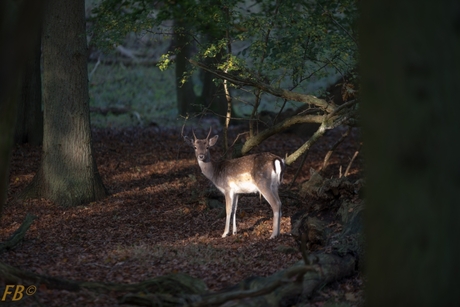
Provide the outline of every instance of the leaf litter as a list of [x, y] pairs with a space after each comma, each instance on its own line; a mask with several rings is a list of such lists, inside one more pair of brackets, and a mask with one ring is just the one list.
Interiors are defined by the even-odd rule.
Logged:
[[[125, 283], [133, 283], [171, 273], [183, 273], [202, 279], [212, 292], [235, 284], [252, 276], [268, 276], [302, 259], [296, 243], [290, 234], [290, 215], [311, 205], [312, 199], [299, 197], [287, 190], [300, 162], [288, 167], [280, 191], [282, 202], [281, 236], [269, 241], [272, 224], [272, 212], [268, 203], [255, 194], [241, 197], [237, 214], [238, 235], [221, 238], [225, 221], [224, 198], [201, 173], [191, 149], [183, 141], [178, 130], [150, 128], [102, 129], [93, 130], [93, 142], [98, 168], [109, 194], [105, 199], [72, 208], [62, 208], [44, 199], [27, 200], [19, 204], [6, 204], [0, 223], [0, 241], [4, 241], [18, 228], [26, 214], [30, 213], [38, 217], [27, 232], [24, 242], [15, 248], [1, 255], [3, 262], [27, 271], [71, 280]], [[26, 306], [117, 306], [115, 294], [95, 294], [88, 291], [72, 292], [41, 287], [33, 297], [28, 297], [21, 302]], [[14, 147], [10, 170], [9, 201], [32, 180], [40, 161], [41, 147], [24, 144]], [[329, 148], [346, 128], [338, 129], [330, 132], [311, 148], [307, 161], [296, 182], [300, 183], [308, 179], [310, 168], [319, 169]], [[281, 137], [272, 137], [258, 147], [256, 151], [269, 151], [282, 156], [288, 155], [305, 142], [305, 137], [285, 135]], [[345, 167], [359, 144], [358, 131], [338, 148], [329, 161], [329, 176], [337, 176], [340, 165]], [[356, 301], [361, 283], [359, 276], [344, 282], [348, 286], [340, 293], [351, 301]], [[360, 177], [361, 167], [358, 161], [351, 169], [350, 175]], [[334, 295], [317, 295], [317, 307]], [[213, 153], [214, 160], [223, 154], [219, 149]], [[344, 285], [332, 285], [334, 292]], [[6, 282], [0, 276], [0, 286]], [[237, 131], [231, 131], [230, 135], [237, 135]]]

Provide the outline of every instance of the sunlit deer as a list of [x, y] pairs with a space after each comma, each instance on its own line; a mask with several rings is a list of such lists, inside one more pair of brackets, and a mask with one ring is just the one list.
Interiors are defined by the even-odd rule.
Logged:
[[215, 145], [219, 135], [210, 138], [211, 128], [206, 139], [197, 139], [193, 132], [194, 139], [184, 136], [185, 141], [195, 149], [195, 154], [202, 172], [225, 196], [226, 204], [226, 223], [224, 232], [222, 237], [229, 235], [230, 222], [231, 216], [233, 219], [233, 235], [237, 233], [236, 222], [236, 212], [239, 194], [252, 193], [258, 192], [263, 195], [270, 205], [273, 211], [273, 230], [270, 238], [273, 238], [280, 234], [281, 202], [278, 194], [278, 190], [285, 168], [285, 163], [283, 159], [271, 153], [258, 153], [245, 156], [235, 159], [216, 162], [212, 161], [209, 148]]

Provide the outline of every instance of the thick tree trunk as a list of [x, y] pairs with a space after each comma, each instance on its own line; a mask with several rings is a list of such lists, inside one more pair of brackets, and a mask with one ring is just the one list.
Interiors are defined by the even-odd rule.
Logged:
[[[1, 80], [0, 89], [0, 166], [0, 218], [2, 215], [3, 206], [6, 200], [9, 180], [9, 164], [11, 156], [11, 152], [13, 143], [14, 127], [14, 120], [16, 117], [19, 82], [19, 78], [13, 71], [9, 71], [10, 75], [8, 77], [13, 79], [7, 81]], [[0, 65], [3, 65], [4, 60], [0, 61]], [[0, 43], [4, 42], [0, 39]]]
[[[43, 120], [42, 101], [40, 60], [41, 56], [41, 40], [38, 39], [34, 47], [33, 53], [27, 60], [22, 78], [21, 95], [18, 105], [18, 110], [15, 131], [15, 143], [29, 143], [33, 145], [38, 145], [42, 144], [43, 134]], [[37, 31], [37, 36], [40, 36], [40, 31]]]
[[32, 53], [33, 47], [39, 36], [29, 29], [39, 28], [42, 20], [43, 1], [37, 0], [17, 2], [18, 1], [4, 0], [0, 2], [0, 66], [0, 218], [7, 193], [10, 155], [13, 142], [14, 128], [16, 116], [17, 103], [19, 96], [19, 82], [24, 65], [24, 58], [30, 57]]
[[44, 127], [43, 150], [41, 165], [33, 181], [20, 197], [43, 197], [63, 206], [72, 206], [90, 202], [105, 197], [106, 193], [96, 166], [91, 143], [91, 135], [89, 115], [89, 107], [87, 63], [87, 48], [86, 44], [84, 0], [72, 0], [66, 1], [48, 0], [46, 8], [43, 37], [43, 57], [44, 73], [43, 77]]
[[460, 306], [460, 293], [458, 289], [458, 279], [460, 275], [460, 242], [458, 237], [460, 233], [458, 192], [460, 188], [460, 145], [457, 138], [460, 134], [458, 88], [460, 81], [460, 2], [456, 0], [434, 1], [399, 1], [374, 0], [362, 2], [360, 30], [363, 90], [362, 116], [367, 175], [365, 225], [367, 248], [367, 306]]

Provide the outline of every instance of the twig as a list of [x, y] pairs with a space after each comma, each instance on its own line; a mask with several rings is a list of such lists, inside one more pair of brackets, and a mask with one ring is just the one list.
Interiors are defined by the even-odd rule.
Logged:
[[308, 255], [306, 250], [306, 246], [307, 234], [303, 232], [301, 235], [301, 247], [300, 245], [302, 257], [304, 261], [305, 265], [311, 265], [311, 262], [309, 258], [308, 260]]
[[291, 190], [300, 172], [303, 167], [307, 157], [308, 156], [309, 148], [308, 148], [304, 154], [300, 165], [297, 169], [297, 170], [290, 184], [288, 189]]
[[352, 164], [355, 159], [359, 153], [360, 147], [361, 147], [361, 143], [358, 149], [354, 154], [345, 171], [344, 176], [345, 177], [347, 177]]
[[256, 115], [260, 104], [262, 92], [260, 89], [257, 89], [255, 96], [255, 103], [253, 107], [253, 109], [250, 116], [249, 127], [249, 133], [250, 137], [253, 137], [255, 135], [254, 132], [254, 124], [256, 119], [257, 121]]
[[[228, 150], [228, 129], [230, 121], [232, 108], [232, 98], [229, 91], [228, 85], [228, 81], [224, 78], [223, 83], [223, 84], [225, 95], [227, 102], [227, 109], [225, 121], [224, 138], [224, 146], [226, 153]], [[232, 54], [232, 48], [229, 30], [228, 31], [228, 27], [225, 32], [226, 32], [227, 48], [227, 54], [230, 55]], [[227, 19], [229, 25], [230, 22], [230, 18], [229, 9], [226, 7], [224, 9]], [[227, 73], [229, 68], [225, 68], [225, 73]]]
[[356, 47], [360, 46], [358, 44], [358, 42], [353, 35], [352, 35], [340, 24], [335, 20], [330, 12], [327, 12], [328, 15], [335, 24], [339, 27], [352, 39], [356, 46]]
[[243, 133], [239, 133], [235, 139], [230, 147], [233, 147], [238, 139], [239, 139], [239, 137], [248, 133], [249, 132], [241, 132]]
[[284, 108], [287, 103], [287, 99], [284, 99], [283, 102], [283, 104], [273, 120], [272, 124], [274, 125], [276, 122], [278, 118], [281, 114], [284, 109]]
[[349, 128], [342, 136], [331, 148], [327, 153], [324, 159], [323, 164], [320, 170], [324, 170], [326, 167], [328, 161], [333, 152], [344, 140], [349, 134], [351, 130], [352, 127], [349, 127]]
[[91, 80], [93, 76], [93, 75], [100, 64], [101, 62], [100, 58], [99, 56], [97, 62], [91, 72], [89, 73], [88, 80], [91, 81]]
[[312, 95], [308, 95], [279, 88], [274, 87], [270, 85], [251, 78], [245, 78], [228, 73], [221, 70], [214, 69], [204, 64], [190, 59], [189, 62], [194, 65], [201, 68], [214, 74], [218, 77], [222, 79], [226, 79], [230, 82], [236, 85], [243, 86], [251, 86], [259, 89], [263, 91], [284, 99], [316, 105], [318, 107], [327, 112], [331, 112], [336, 109], [335, 105], [317, 97]]

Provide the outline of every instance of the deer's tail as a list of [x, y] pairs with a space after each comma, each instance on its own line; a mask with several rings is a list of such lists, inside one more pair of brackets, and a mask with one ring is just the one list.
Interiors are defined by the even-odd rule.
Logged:
[[278, 175], [278, 180], [280, 184], [282, 180], [286, 166], [285, 163], [285, 160], [280, 158], [276, 158], [273, 163], [274, 163], [274, 170], [277, 175]]

